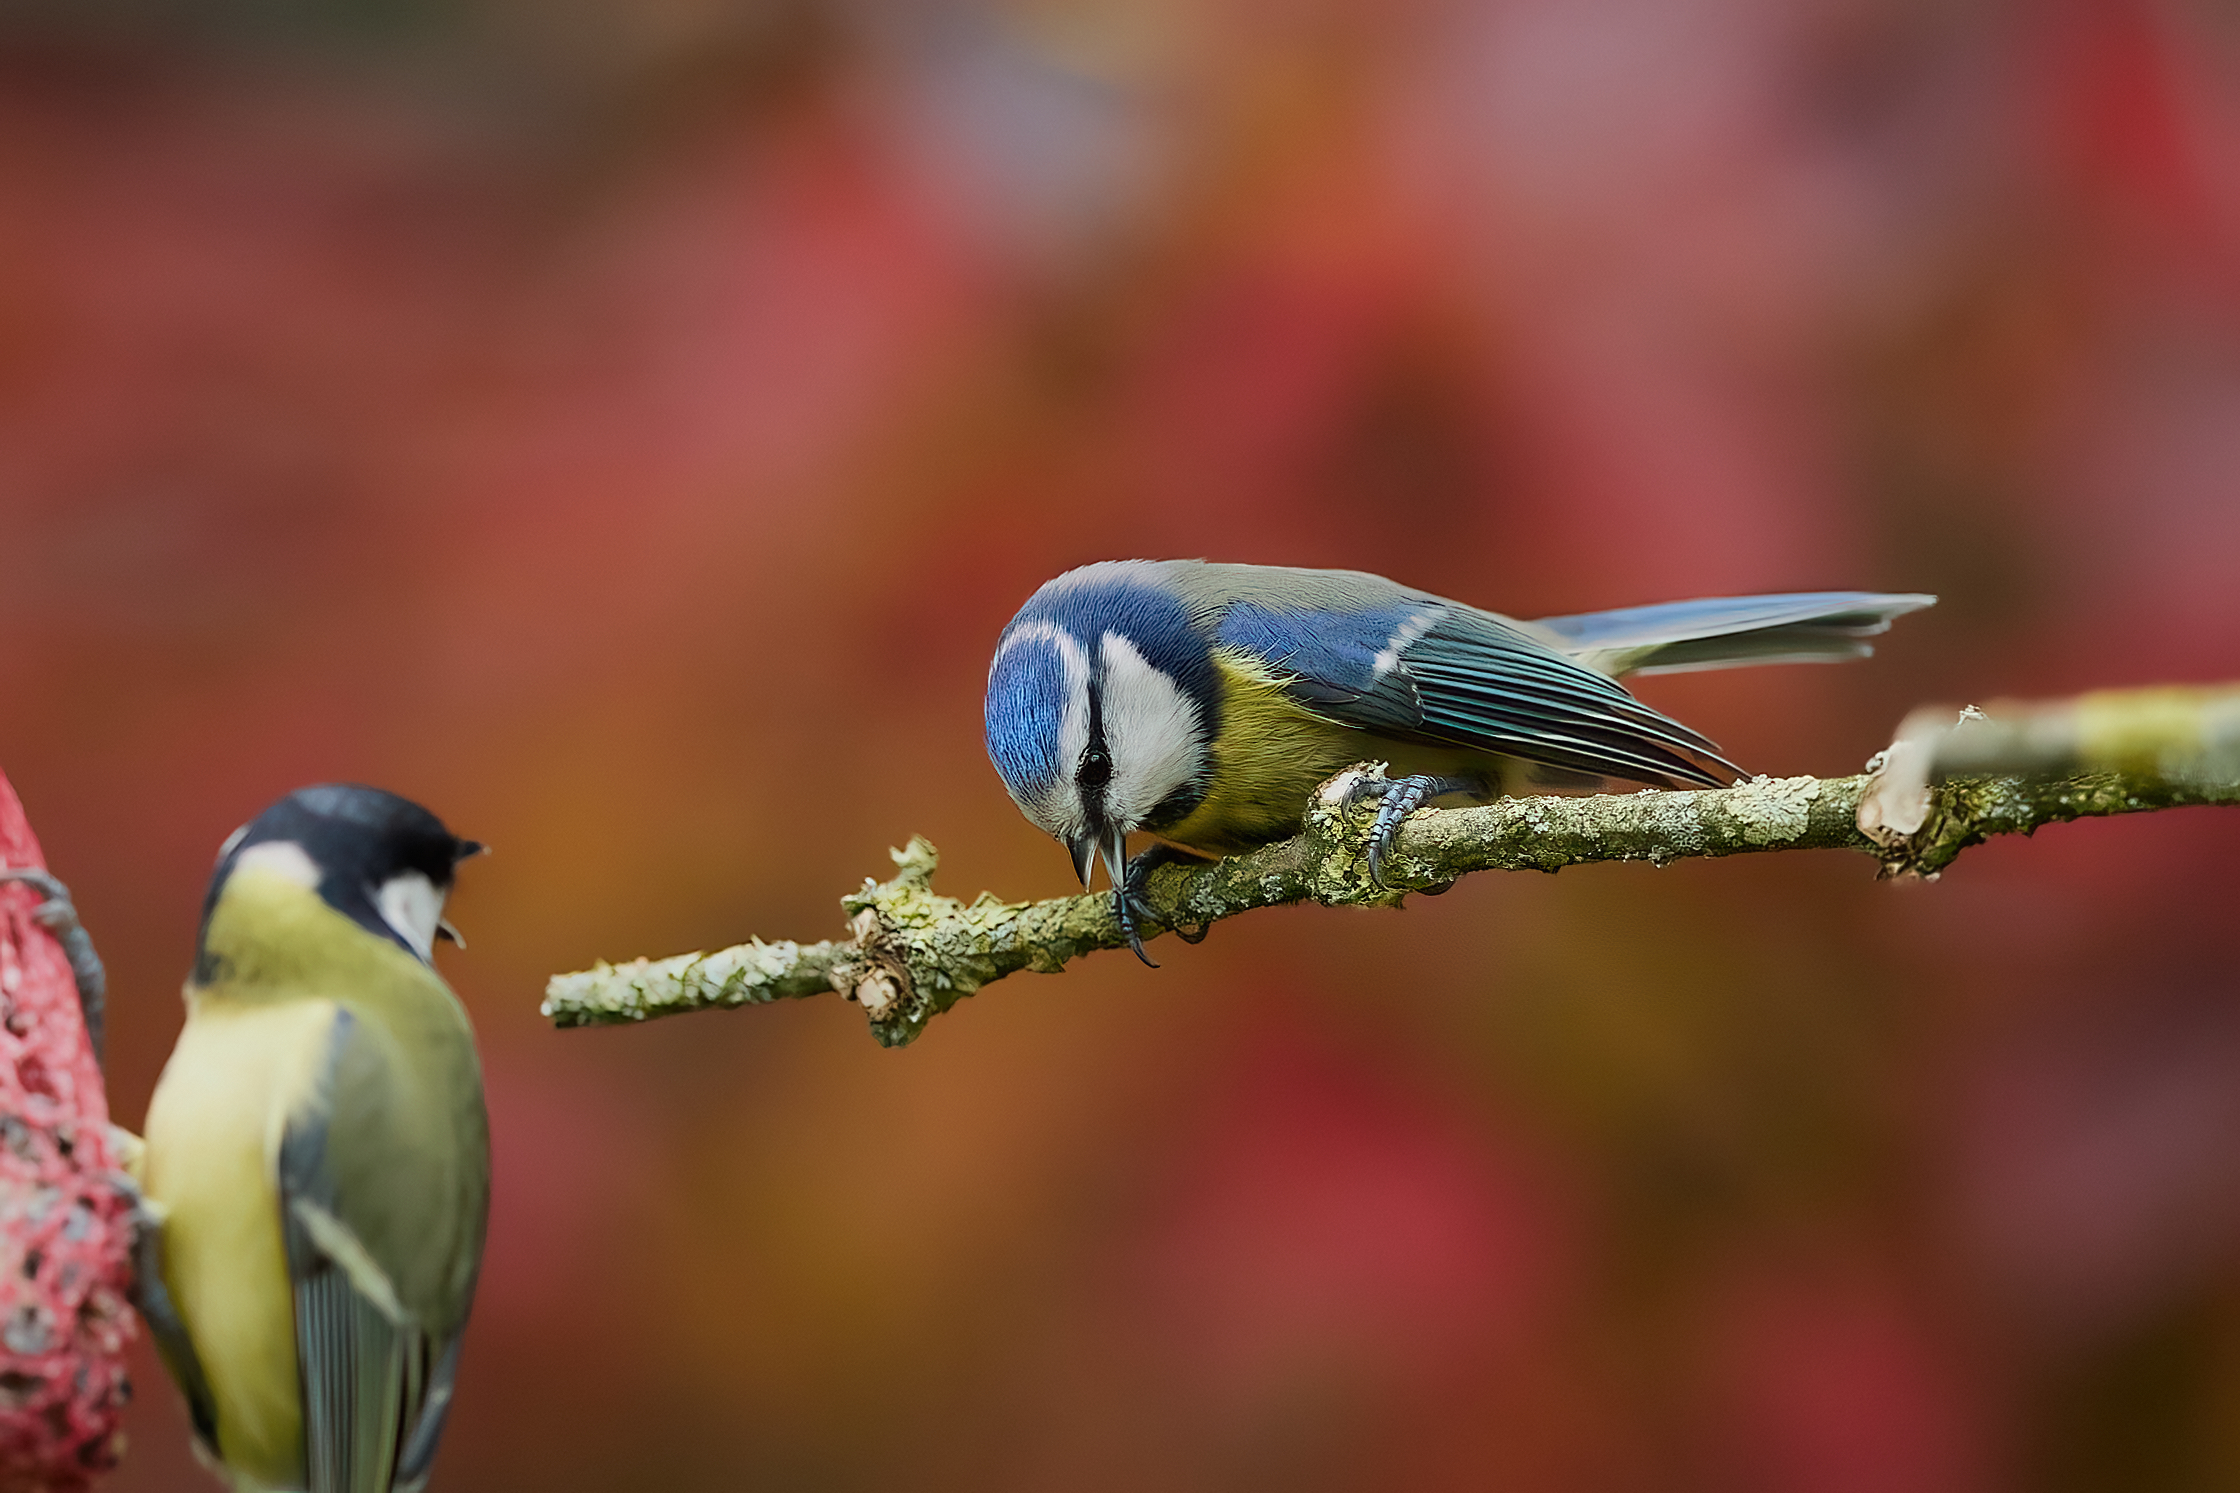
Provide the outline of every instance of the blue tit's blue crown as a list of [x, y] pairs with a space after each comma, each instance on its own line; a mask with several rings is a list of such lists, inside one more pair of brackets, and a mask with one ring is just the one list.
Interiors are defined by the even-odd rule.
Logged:
[[1023, 803], [1050, 794], [1062, 784], [1067, 765], [1060, 761], [1059, 745], [1069, 692], [1067, 661], [1055, 636], [1038, 636], [1009, 641], [991, 665], [985, 701], [985, 737], [988, 754], [1013, 795]]

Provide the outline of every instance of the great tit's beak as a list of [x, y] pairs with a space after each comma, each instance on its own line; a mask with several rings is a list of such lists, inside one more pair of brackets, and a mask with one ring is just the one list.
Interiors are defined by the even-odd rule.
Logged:
[[1084, 834], [1073, 838], [1068, 843], [1076, 867], [1077, 873], [1085, 891], [1089, 889], [1098, 851], [1098, 844], [1094, 834]]
[[464, 939], [455, 926], [446, 919], [439, 921], [437, 928], [437, 936], [450, 942], [463, 951], [466, 947]]

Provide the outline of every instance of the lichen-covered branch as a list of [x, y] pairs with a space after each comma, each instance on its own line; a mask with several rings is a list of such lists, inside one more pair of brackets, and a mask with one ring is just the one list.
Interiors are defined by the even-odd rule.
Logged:
[[[1212, 865], [1163, 868], [1150, 879], [1149, 900], [1165, 926], [1199, 927], [1265, 906], [1310, 901], [1332, 906], [1394, 906], [1410, 891], [1435, 891], [1476, 870], [1542, 870], [1625, 859], [1653, 862], [1794, 849], [1851, 849], [1876, 856], [1884, 875], [1934, 877], [1970, 844], [2067, 820], [2192, 805], [2240, 804], [2240, 688], [2099, 695], [2051, 706], [1963, 712], [1958, 730], [1951, 711], [1915, 715], [1876, 773], [1839, 778], [1756, 779], [1728, 789], [1506, 799], [1483, 807], [1420, 811], [1405, 824], [1383, 888], [1370, 883], [1362, 850], [1373, 809], [1347, 807], [1348, 770], [1320, 791], [1299, 837]], [[606, 1024], [839, 991], [862, 1004], [882, 1045], [905, 1045], [960, 998], [1020, 970], [1054, 973], [1082, 954], [1125, 946], [1107, 893], [1011, 904], [985, 894], [969, 904], [933, 892], [934, 847], [918, 837], [894, 854], [896, 876], [843, 897], [851, 938], [817, 944], [765, 943], [559, 975], [550, 982], [542, 1011], [561, 1026]]]

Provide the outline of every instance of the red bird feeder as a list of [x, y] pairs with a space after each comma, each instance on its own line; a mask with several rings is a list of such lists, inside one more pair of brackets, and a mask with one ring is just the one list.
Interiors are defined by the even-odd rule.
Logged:
[[[46, 899], [30, 885], [0, 880], [0, 1493], [71, 1493], [116, 1464], [122, 1445], [119, 1422], [130, 1391], [121, 1355], [134, 1329], [128, 1306], [133, 1228], [131, 1203], [117, 1178], [103, 1081], [69, 961], [56, 937], [36, 916]], [[43, 856], [11, 785], [0, 775], [0, 868], [45, 870]]]

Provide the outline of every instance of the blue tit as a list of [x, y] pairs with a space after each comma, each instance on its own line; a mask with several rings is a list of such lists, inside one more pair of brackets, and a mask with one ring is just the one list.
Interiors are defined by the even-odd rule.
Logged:
[[[1042, 585], [1004, 630], [991, 665], [985, 704], [986, 749], [1025, 817], [1068, 846], [1085, 887], [1100, 857], [1114, 884], [1117, 917], [1140, 959], [1141, 879], [1176, 847], [1220, 857], [1295, 835], [1313, 789], [1349, 763], [1383, 759], [1392, 775], [1367, 790], [1383, 798], [1369, 847], [1370, 874], [1379, 878], [1405, 814], [1437, 797], [1484, 799], [1537, 786], [1616, 779], [1660, 787], [1721, 786], [1742, 776], [1704, 736], [1637, 701], [1616, 679], [1625, 674], [1862, 657], [1894, 617], [1933, 604], [1930, 595], [1833, 592], [1710, 599], [1523, 621], [1438, 597], [1368, 573], [1184, 561], [1129, 560], [1089, 564]], [[1141, 830], [1164, 842], [1129, 863], [1126, 838]]]
[[481, 851], [419, 805], [372, 787], [328, 784], [292, 792], [225, 841], [206, 897], [183, 1030], [149, 1106], [140, 1175], [151, 1226], [141, 1262], [140, 1303], [162, 1357], [186, 1394], [200, 1450], [238, 1492], [380, 1493], [423, 1486], [445, 1422], [485, 1235], [490, 1175], [488, 1129], [479, 1063], [466, 1011], [430, 963], [437, 938], [454, 934], [443, 914], [458, 862]]

